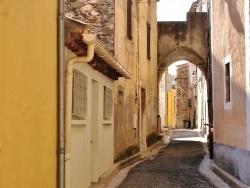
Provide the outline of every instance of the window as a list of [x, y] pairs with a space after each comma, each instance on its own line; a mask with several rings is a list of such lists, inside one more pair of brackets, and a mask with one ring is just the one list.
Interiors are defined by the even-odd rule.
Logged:
[[150, 42], [151, 38], [150, 40], [150, 34], [151, 28], [149, 23], [147, 23], [147, 59], [150, 60], [151, 59], [150, 52]]
[[232, 96], [231, 91], [232, 90], [231, 85], [231, 76], [232, 72], [231, 65], [231, 57], [230, 55], [228, 56], [224, 59], [224, 108], [227, 109], [231, 109], [232, 100]]
[[188, 107], [192, 107], [192, 99], [188, 99]]
[[225, 64], [225, 83], [226, 91], [225, 102], [230, 102], [230, 64], [229, 62]]
[[123, 91], [119, 91], [118, 94], [118, 100], [119, 104], [123, 104]]
[[85, 119], [87, 115], [87, 77], [82, 73], [81, 72], [74, 69], [73, 70], [73, 85], [72, 104], [72, 116], [79, 119]]
[[104, 86], [104, 106], [103, 115], [105, 119], [110, 119], [112, 117], [113, 107], [113, 93], [112, 89], [108, 88], [109, 87]]
[[133, 3], [132, 0], [127, 0], [127, 36], [131, 41], [132, 37], [132, 7]]

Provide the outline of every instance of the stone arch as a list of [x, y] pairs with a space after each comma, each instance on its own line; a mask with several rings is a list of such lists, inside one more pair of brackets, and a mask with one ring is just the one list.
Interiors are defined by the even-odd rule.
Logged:
[[175, 62], [182, 60], [186, 60], [195, 65], [202, 71], [206, 78], [206, 61], [196, 52], [192, 49], [184, 46], [180, 46], [182, 47], [177, 47], [166, 54], [159, 63], [158, 66], [157, 76], [159, 81], [162, 75], [165, 71], [168, 66]]

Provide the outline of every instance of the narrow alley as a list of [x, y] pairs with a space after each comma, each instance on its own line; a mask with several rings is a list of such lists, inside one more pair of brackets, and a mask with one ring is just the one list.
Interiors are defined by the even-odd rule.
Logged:
[[0, 0], [0, 153], [0, 188], [162, 188], [207, 188], [211, 187], [222, 188], [250, 188], [250, 0], [40, 0], [34, 1]]
[[[166, 188], [197, 187], [201, 188], [204, 187], [209, 188], [215, 187], [211, 181], [206, 176], [202, 175], [199, 171], [199, 167], [206, 153], [200, 137], [196, 131], [186, 130], [182, 129], [180, 130], [172, 131], [171, 138], [171, 142], [160, 150], [156, 155], [140, 163], [130, 170], [126, 177], [118, 187], [119, 188], [135, 188], [139, 187], [148, 188], [159, 188], [163, 187]], [[111, 183], [108, 187], [115, 187]]]

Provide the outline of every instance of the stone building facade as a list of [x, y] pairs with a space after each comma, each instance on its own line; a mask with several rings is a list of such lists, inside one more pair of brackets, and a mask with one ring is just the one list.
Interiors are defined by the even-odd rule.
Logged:
[[144, 151], [150, 145], [157, 141], [157, 117], [158, 113], [157, 109], [158, 105], [157, 80], [157, 30], [156, 7], [156, 2], [129, 0], [118, 1], [115, 1], [115, 56], [132, 75], [131, 80], [126, 80], [121, 78], [116, 82], [115, 99], [115, 162], [140, 151]]
[[157, 33], [156, 2], [129, 0], [116, 1], [112, 0], [66, 0], [66, 16], [80, 21], [89, 25], [90, 32], [96, 35], [104, 45], [122, 66], [132, 74], [132, 78], [128, 80], [120, 78], [115, 82], [114, 93], [114, 159], [115, 162], [130, 156], [140, 151], [145, 151], [147, 147], [151, 145], [157, 141], [157, 117], [158, 113], [157, 74]]
[[189, 65], [188, 63], [186, 64], [177, 66], [177, 76], [175, 80], [176, 84], [176, 93], [177, 101], [176, 99], [177, 105], [176, 124], [176, 128], [188, 128], [188, 121], [190, 120], [190, 116], [189, 101]]

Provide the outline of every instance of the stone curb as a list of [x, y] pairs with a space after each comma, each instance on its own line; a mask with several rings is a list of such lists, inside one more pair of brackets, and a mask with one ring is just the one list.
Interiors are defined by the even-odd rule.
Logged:
[[[206, 143], [203, 143], [203, 147], [206, 153], [199, 167], [199, 171], [204, 175], [209, 178], [214, 185], [219, 188], [248, 188], [250, 187], [246, 185], [241, 182], [237, 179], [226, 172], [220, 168], [216, 165], [214, 163], [209, 157], [209, 152]], [[199, 137], [202, 137], [201, 133], [198, 132]]]
[[211, 169], [212, 160], [209, 158], [209, 154], [206, 154], [203, 159], [198, 169], [200, 173], [207, 177], [215, 186], [215, 187], [220, 188], [230, 188], [230, 186], [224, 182], [221, 178], [216, 175]]
[[246, 185], [228, 173], [220, 168], [216, 165], [213, 163], [212, 165], [211, 163], [212, 171], [217, 175], [230, 186], [233, 188], [250, 188], [248, 187], [250, 186]]

